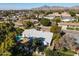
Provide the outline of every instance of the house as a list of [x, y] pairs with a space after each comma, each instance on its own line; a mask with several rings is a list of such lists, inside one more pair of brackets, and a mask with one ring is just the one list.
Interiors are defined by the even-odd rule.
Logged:
[[50, 14], [44, 17], [45, 18], [50, 19], [54, 19], [56, 17], [60, 17], [62, 20], [62, 22], [71, 21], [75, 20], [76, 19], [69, 14], [70, 13], [64, 12], [61, 14], [60, 14], [56, 12], [57, 13]]
[[[39, 21], [37, 19], [29, 19], [29, 21], [31, 21], [32, 23], [36, 24], [36, 23], [39, 23]], [[28, 20], [28, 19], [27, 19]]]
[[76, 14], [76, 21], [78, 21], [79, 23], [79, 14]]
[[17, 27], [22, 28], [23, 26], [23, 25], [22, 21], [18, 20], [17, 22], [14, 22], [16, 28]]
[[79, 14], [76, 14], [77, 17], [79, 17]]
[[56, 12], [57, 13], [49, 14], [43, 18], [52, 19], [56, 17], [60, 17], [61, 15], [60, 14]]
[[[41, 15], [38, 15], [39, 18], [43, 18], [44, 14], [39, 14]], [[37, 17], [37, 16], [36, 16], [36, 17]]]
[[0, 20], [3, 20], [5, 18], [2, 16], [0, 16]]
[[61, 14], [61, 17], [62, 21], [66, 22], [67, 21], [72, 21], [76, 19], [69, 14], [70, 13], [64, 12]]
[[79, 30], [79, 23], [75, 23], [69, 22], [62, 22], [57, 24], [62, 27], [62, 30]]
[[43, 41], [44, 45], [50, 45], [53, 35], [53, 33], [49, 32], [39, 31], [35, 29], [26, 29], [26, 30], [22, 32], [22, 37], [26, 37], [30, 39], [29, 40], [33, 39], [34, 38], [43, 38], [44, 40]]
[[17, 20], [17, 17], [16, 16], [12, 16], [11, 19], [15, 21]]

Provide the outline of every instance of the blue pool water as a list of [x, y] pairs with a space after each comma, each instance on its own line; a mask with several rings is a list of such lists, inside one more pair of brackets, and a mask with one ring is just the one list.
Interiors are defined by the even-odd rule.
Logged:
[[22, 37], [22, 35], [17, 35], [16, 37], [16, 41], [20, 41], [20, 40]]

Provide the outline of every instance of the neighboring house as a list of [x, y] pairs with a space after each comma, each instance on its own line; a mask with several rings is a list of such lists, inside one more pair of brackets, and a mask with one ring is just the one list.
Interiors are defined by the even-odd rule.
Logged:
[[77, 17], [79, 17], [79, 14], [76, 14]]
[[79, 14], [76, 14], [76, 21], [79, 21]]
[[23, 25], [21, 21], [16, 21], [18, 22], [14, 22], [15, 26], [15, 27], [19, 27], [19, 28], [23, 27]]
[[60, 14], [56, 12], [57, 13], [49, 14], [43, 18], [52, 19], [56, 17], [60, 17], [61, 15]]
[[54, 19], [55, 17], [59, 17], [63, 20], [62, 21], [66, 22], [64, 21], [72, 21], [76, 19], [69, 14], [70, 13], [64, 12], [61, 14], [60, 14], [56, 12], [57, 13], [50, 14], [44, 17], [45, 18], [50, 19]]
[[74, 30], [79, 30], [79, 23], [74, 23], [68, 22], [70, 23], [64, 22], [59, 23], [57, 24], [62, 27], [62, 30], [69, 30], [67, 29]]
[[2, 16], [0, 16], [0, 20], [3, 20], [5, 18]]
[[64, 12], [61, 14], [61, 18], [63, 22], [64, 20], [64, 22], [67, 21], [72, 21], [76, 19], [69, 14], [70, 13]]
[[[50, 32], [39, 31], [35, 29], [27, 29], [25, 31], [23, 31], [23, 33], [22, 33], [22, 37], [26, 37], [29, 38], [29, 40], [33, 39], [33, 38], [43, 38], [44, 40], [43, 40], [44, 45], [50, 45], [53, 36], [53, 33]], [[32, 38], [30, 39], [30, 38]]]
[[10, 17], [8, 16], [4, 18], [4, 21], [6, 21], [10, 19]]
[[40, 22], [36, 19], [28, 19], [33, 23], [35, 24], [38, 23]]
[[[43, 18], [44, 17], [44, 14], [41, 14], [38, 16], [39, 18]], [[37, 16], [36, 16], [37, 17]]]
[[12, 16], [11, 19], [13, 20], [17, 20], [17, 17], [16, 16]]

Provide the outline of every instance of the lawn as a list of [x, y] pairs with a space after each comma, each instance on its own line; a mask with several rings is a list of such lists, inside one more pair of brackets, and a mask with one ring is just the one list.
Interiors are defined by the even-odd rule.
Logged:
[[67, 50], [69, 51], [62, 51], [60, 52], [66, 56], [74, 56], [75, 52], [71, 51]]

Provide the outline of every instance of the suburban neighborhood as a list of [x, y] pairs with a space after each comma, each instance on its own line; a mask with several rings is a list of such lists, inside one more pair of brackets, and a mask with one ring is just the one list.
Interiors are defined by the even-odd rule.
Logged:
[[67, 8], [58, 6], [53, 6], [53, 5], [51, 6], [45, 6], [37, 7], [29, 9], [13, 10], [0, 10], [0, 56], [73, 56], [78, 55], [79, 57], [79, 6], [72, 6]]

